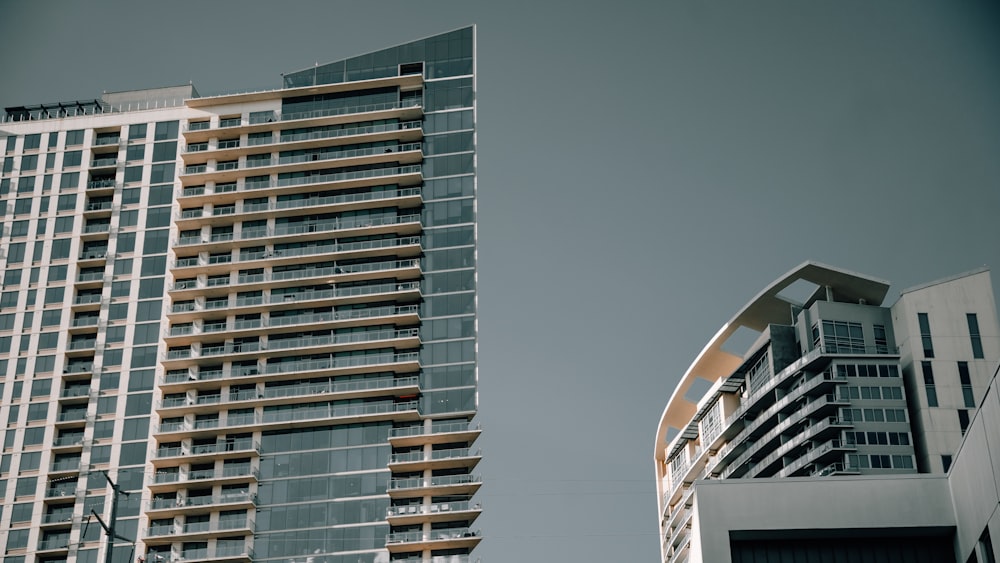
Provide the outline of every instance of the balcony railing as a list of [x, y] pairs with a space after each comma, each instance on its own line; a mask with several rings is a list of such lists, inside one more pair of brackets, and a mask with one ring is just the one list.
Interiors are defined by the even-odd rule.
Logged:
[[263, 424], [297, 421], [363, 416], [368, 415], [410, 411], [418, 410], [418, 401], [411, 401], [403, 403], [393, 403], [389, 402], [354, 405], [335, 405], [325, 404], [319, 407], [312, 405], [301, 405], [293, 409], [286, 409], [271, 411], [265, 410], [263, 418]]
[[261, 398], [267, 399], [303, 396], [383, 389], [387, 389], [419, 385], [419, 376], [399, 378], [384, 378], [337, 382], [328, 382], [320, 384], [294, 385], [285, 385], [265, 388]]
[[355, 264], [347, 264], [336, 266], [312, 267], [290, 270], [275, 271], [258, 274], [245, 274], [238, 277], [235, 284], [229, 277], [209, 278], [203, 284], [192, 280], [184, 280], [175, 282], [171, 288], [172, 291], [223, 286], [243, 286], [275, 281], [281, 281], [305, 279], [319, 277], [328, 278], [333, 276], [401, 270], [419, 267], [419, 259], [405, 259]]
[[422, 426], [416, 426], [393, 428], [390, 429], [389, 438], [395, 438], [421, 436], [448, 433], [477, 432], [481, 430], [480, 424], [467, 422], [451, 422], [447, 423], [436, 424], [429, 428]]
[[286, 121], [309, 119], [357, 113], [361, 113], [418, 107], [422, 104], [420, 99], [410, 99], [401, 101], [370, 104], [346, 107], [321, 109], [302, 112], [284, 113], [280, 115], [280, 121]]
[[455, 501], [451, 502], [440, 502], [427, 505], [419, 505], [391, 506], [387, 508], [387, 517], [413, 515], [469, 511], [470, 510], [481, 510], [482, 506], [480, 502], [466, 501]]
[[266, 364], [264, 371], [267, 374], [273, 374], [303, 371], [309, 371], [370, 366], [384, 364], [395, 364], [419, 361], [419, 353], [415, 352], [408, 353], [367, 355], [338, 357], [319, 360], [293, 361]]
[[458, 528], [436, 529], [429, 531], [419, 531], [388, 533], [385, 540], [387, 544], [409, 542], [421, 542], [467, 538], [473, 538], [481, 536], [479, 530], [474, 530], [467, 528]]
[[480, 456], [480, 451], [467, 448], [451, 448], [453, 449], [434, 450], [428, 454], [422, 451], [417, 451], [393, 454], [390, 457], [389, 463], [397, 463], [418, 462], [461, 458], [476, 457]]
[[184, 475], [177, 472], [166, 472], [158, 471], [153, 476], [152, 482], [156, 484], [173, 483], [187, 481], [195, 481], [214, 480], [245, 477], [257, 479], [259, 475], [257, 470], [244, 465], [224, 467], [222, 470], [213, 469], [203, 470], [193, 470]]
[[256, 495], [248, 492], [242, 493], [233, 493], [224, 495], [206, 496], [191, 496], [181, 499], [153, 499], [148, 503], [149, 510], [159, 510], [189, 507], [196, 507], [227, 504], [248, 503], [256, 503]]
[[476, 484], [481, 482], [481, 478], [477, 475], [465, 474], [457, 474], [459, 475], [434, 476], [429, 479], [423, 477], [419, 477], [396, 479], [390, 479], [388, 485], [388, 490], [395, 490], [457, 485], [470, 484]]

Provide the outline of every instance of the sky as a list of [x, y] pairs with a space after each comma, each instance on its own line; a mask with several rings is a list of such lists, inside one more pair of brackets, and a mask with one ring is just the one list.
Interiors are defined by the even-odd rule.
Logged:
[[361, 54], [475, 23], [478, 27], [479, 320], [480, 408], [484, 515], [476, 522], [486, 538], [476, 552], [484, 563], [656, 561], [659, 555], [653, 460], [655, 427], [677, 380], [716, 330], [763, 287], [803, 261], [813, 260], [892, 281], [888, 304], [905, 288], [984, 266], [994, 268], [994, 291], [1000, 289], [1000, 9], [987, 1], [633, 1], [264, 1], [76, 2], [0, 0], [0, 106], [99, 98], [101, 92], [193, 83], [202, 94], [280, 87], [280, 73]]

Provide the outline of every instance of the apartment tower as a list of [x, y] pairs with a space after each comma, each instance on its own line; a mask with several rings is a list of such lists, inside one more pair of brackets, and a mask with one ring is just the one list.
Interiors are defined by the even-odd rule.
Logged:
[[[960, 503], [959, 480], [946, 478], [983, 401], [997, 402], [998, 390], [989, 391], [1000, 357], [1000, 325], [988, 270], [978, 270], [903, 291], [893, 306], [882, 305], [890, 286], [883, 280], [808, 261], [770, 284], [728, 321], [691, 364], [669, 401], [657, 429], [655, 455], [662, 562], [693, 561], [965, 561], [972, 543], [954, 540], [973, 528], [989, 542], [989, 531], [976, 513], [967, 513], [973, 503]], [[965, 468], [995, 473], [1000, 487], [1000, 470], [983, 448], [964, 447]], [[1000, 448], [1000, 415], [999, 403], [981, 418]], [[741, 331], [757, 338], [745, 351], [730, 351], [726, 343]], [[699, 379], [710, 388], [699, 398], [689, 397]], [[980, 493], [997, 508], [995, 492], [984, 485]], [[994, 534], [1000, 533], [1000, 512], [993, 511]]]
[[0, 536], [7, 563], [106, 561], [111, 531], [115, 532], [111, 561], [374, 563], [393, 560], [467, 562], [478, 541], [477, 410], [476, 323], [475, 29], [471, 27], [284, 75], [281, 89], [201, 97], [192, 85], [106, 94], [99, 99], [7, 108], [0, 130], [3, 288], [0, 297], [1, 416], [8, 422], [0, 462]]

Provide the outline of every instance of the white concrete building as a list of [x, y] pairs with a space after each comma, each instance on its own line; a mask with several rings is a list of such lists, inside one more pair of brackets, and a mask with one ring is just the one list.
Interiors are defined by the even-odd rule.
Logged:
[[[996, 554], [990, 539], [1000, 533], [996, 492], [1000, 483], [1000, 423], [1000, 406], [995, 375], [1000, 354], [1000, 328], [988, 270], [979, 270], [904, 291], [894, 306], [881, 306], [889, 285], [880, 280], [815, 263], [805, 263], [778, 279], [745, 306], [709, 343], [686, 372], [666, 407], [657, 434], [655, 455], [663, 562], [827, 561], [899, 560], [904, 561], [992, 561]], [[756, 341], [743, 355], [722, 348], [741, 328], [758, 333]], [[698, 401], [685, 396], [699, 379], [711, 385]], [[981, 489], [976, 494], [967, 485], [972, 479]], [[982, 446], [992, 441], [994, 457]]]

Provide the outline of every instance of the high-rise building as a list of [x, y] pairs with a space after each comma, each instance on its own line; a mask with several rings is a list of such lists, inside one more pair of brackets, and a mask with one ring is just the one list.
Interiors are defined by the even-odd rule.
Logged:
[[0, 294], [0, 414], [7, 422], [0, 462], [0, 543], [6, 563], [106, 561], [108, 529], [115, 535], [112, 561], [241, 561], [319, 563], [411, 561], [467, 562], [480, 537], [473, 523], [480, 514], [477, 441], [475, 30], [471, 27], [284, 75], [282, 88], [247, 93], [200, 97], [192, 85], [106, 94], [99, 99], [7, 108], [0, 129], [3, 288]]
[[[903, 291], [893, 306], [882, 306], [890, 285], [885, 281], [816, 263], [805, 263], [775, 281], [744, 306], [709, 342], [684, 374], [665, 410], [657, 432], [655, 454], [662, 561], [667, 562], [814, 561], [964, 561], [973, 553], [996, 555], [989, 540], [1000, 532], [997, 492], [1000, 480], [1000, 402], [977, 418], [979, 408], [997, 402], [998, 385], [993, 382], [1000, 353], [1000, 325], [988, 270], [979, 270]], [[964, 489], [952, 470], [961, 449], [965, 468], [997, 486], [982, 488], [985, 516], [958, 499]], [[981, 447], [967, 445], [971, 421], [980, 420], [996, 450], [993, 458]], [[755, 339], [745, 352], [726, 346], [743, 334]], [[690, 397], [700, 381], [708, 388], [700, 397]], [[973, 530], [985, 548], [963, 539]]]

